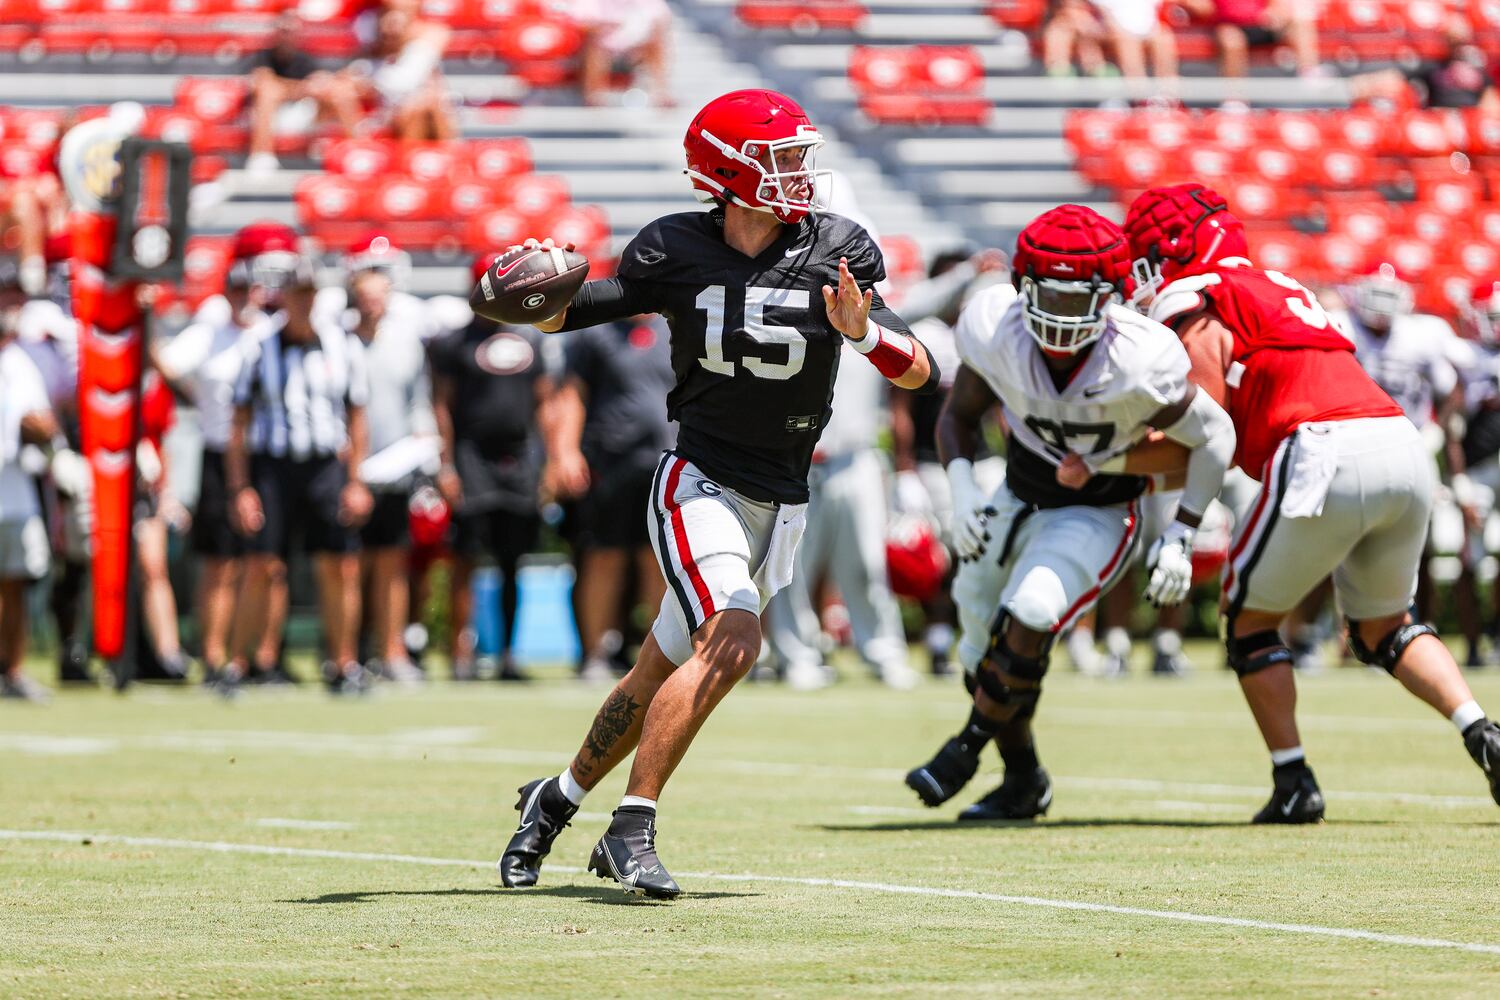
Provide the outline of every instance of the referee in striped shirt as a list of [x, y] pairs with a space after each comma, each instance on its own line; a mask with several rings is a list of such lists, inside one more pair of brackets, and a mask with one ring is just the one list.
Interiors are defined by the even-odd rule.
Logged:
[[225, 461], [235, 527], [248, 538], [244, 595], [254, 605], [246, 622], [256, 635], [270, 610], [262, 608], [269, 583], [284, 581], [288, 555], [297, 541], [314, 560], [326, 651], [324, 679], [334, 693], [363, 693], [369, 682], [356, 657], [360, 613], [358, 529], [371, 513], [372, 496], [356, 474], [368, 448], [364, 411], [369, 392], [363, 345], [336, 323], [313, 319], [315, 288], [312, 262], [299, 254], [287, 254], [281, 264], [257, 260], [276, 271], [267, 281], [281, 286], [282, 310], [272, 317], [268, 334], [248, 354], [235, 388], [235, 415]]

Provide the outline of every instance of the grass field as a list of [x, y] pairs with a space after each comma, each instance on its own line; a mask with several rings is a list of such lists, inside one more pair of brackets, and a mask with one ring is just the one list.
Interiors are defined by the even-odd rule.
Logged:
[[[1058, 781], [1052, 815], [1034, 826], [972, 826], [951, 818], [995, 779], [996, 759], [952, 809], [922, 811], [900, 777], [951, 732], [964, 711], [956, 682], [898, 695], [859, 679], [809, 696], [753, 685], [734, 693], [706, 728], [663, 800], [658, 845], [687, 894], [671, 905], [633, 899], [580, 870], [622, 789], [624, 774], [610, 776], [563, 835], [537, 890], [502, 891], [491, 867], [513, 823], [516, 785], [564, 765], [602, 694], [560, 679], [522, 687], [448, 686], [339, 704], [309, 689], [221, 703], [201, 692], [140, 688], [123, 698], [99, 692], [65, 693], [48, 708], [0, 705], [0, 997], [606, 996], [1493, 996], [1500, 987], [1500, 815], [1452, 729], [1385, 679], [1360, 670], [1331, 673], [1302, 682], [1304, 738], [1329, 800], [1329, 821], [1319, 828], [1269, 829], [1244, 825], [1268, 789], [1268, 766], [1236, 687], [1217, 671], [1182, 682], [1051, 677], [1039, 720], [1041, 757]], [[1500, 675], [1476, 676], [1480, 701], [1500, 706]]]

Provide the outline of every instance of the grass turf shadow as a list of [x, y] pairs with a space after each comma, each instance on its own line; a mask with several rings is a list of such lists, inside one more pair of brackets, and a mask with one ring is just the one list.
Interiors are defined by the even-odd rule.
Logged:
[[[639, 905], [645, 903], [665, 903], [669, 901], [632, 896], [614, 886], [564, 885], [514, 890], [497, 887], [488, 889], [460, 888], [425, 890], [368, 890], [327, 893], [317, 896], [276, 900], [281, 903], [305, 905], [333, 905], [372, 902], [384, 897], [431, 897], [490, 896], [498, 898], [520, 898], [531, 896], [578, 899], [602, 905]], [[688, 892], [683, 893], [679, 901], [749, 897], [761, 895], [753, 892]]]
[[[826, 832], [886, 833], [897, 832], [921, 832], [972, 829], [1008, 829], [1045, 831], [1051, 829], [1127, 827], [1180, 828], [1189, 829], [1244, 829], [1253, 826], [1248, 820], [1161, 820], [1138, 818], [1079, 818], [1048, 821], [1018, 820], [943, 820], [892, 822], [872, 824], [820, 824], [808, 827]], [[1331, 825], [1365, 825], [1384, 826], [1391, 825], [1393, 821], [1334, 819]]]

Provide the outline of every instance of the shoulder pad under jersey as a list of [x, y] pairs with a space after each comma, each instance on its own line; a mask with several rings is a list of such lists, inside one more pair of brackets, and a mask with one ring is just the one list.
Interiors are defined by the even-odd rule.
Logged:
[[1217, 273], [1207, 272], [1178, 279], [1163, 288], [1154, 298], [1148, 312], [1150, 319], [1170, 326], [1180, 319], [1203, 309], [1207, 304], [1206, 288], [1220, 283], [1221, 279]]

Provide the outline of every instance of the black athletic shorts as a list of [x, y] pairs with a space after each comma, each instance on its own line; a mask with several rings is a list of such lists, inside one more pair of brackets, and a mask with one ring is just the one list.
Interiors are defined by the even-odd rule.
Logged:
[[231, 499], [228, 492], [223, 453], [206, 449], [202, 452], [202, 462], [199, 497], [192, 524], [190, 539], [192, 551], [199, 556], [215, 558], [236, 558], [244, 553], [246, 539], [233, 529], [230, 517]]
[[608, 467], [602, 463], [592, 466], [597, 477], [591, 483], [589, 491], [577, 503], [575, 509], [579, 524], [577, 543], [584, 548], [618, 548], [633, 549], [650, 546], [647, 513], [651, 498], [651, 488], [660, 455], [653, 454], [650, 464], [633, 463], [623, 468], [616, 468], [600, 474], [600, 470]]
[[299, 539], [302, 551], [309, 553], [352, 553], [360, 550], [359, 530], [338, 523], [339, 496], [347, 481], [345, 465], [335, 457], [317, 458], [302, 462], [265, 456], [252, 456], [251, 481], [260, 498], [265, 518], [263, 529], [247, 541], [247, 552], [276, 554], [286, 559]]
[[409, 499], [406, 493], [374, 492], [373, 505], [370, 517], [360, 530], [361, 544], [366, 549], [380, 549], [406, 546], [409, 541]]
[[1280, 44], [1284, 33], [1281, 31], [1258, 25], [1242, 26], [1248, 47], [1256, 48]]
[[454, 551], [461, 558], [474, 561], [486, 555], [501, 563], [510, 562], [535, 550], [540, 532], [541, 519], [537, 514], [512, 512], [504, 509], [476, 512], [467, 512], [461, 509], [455, 519], [454, 538]]

